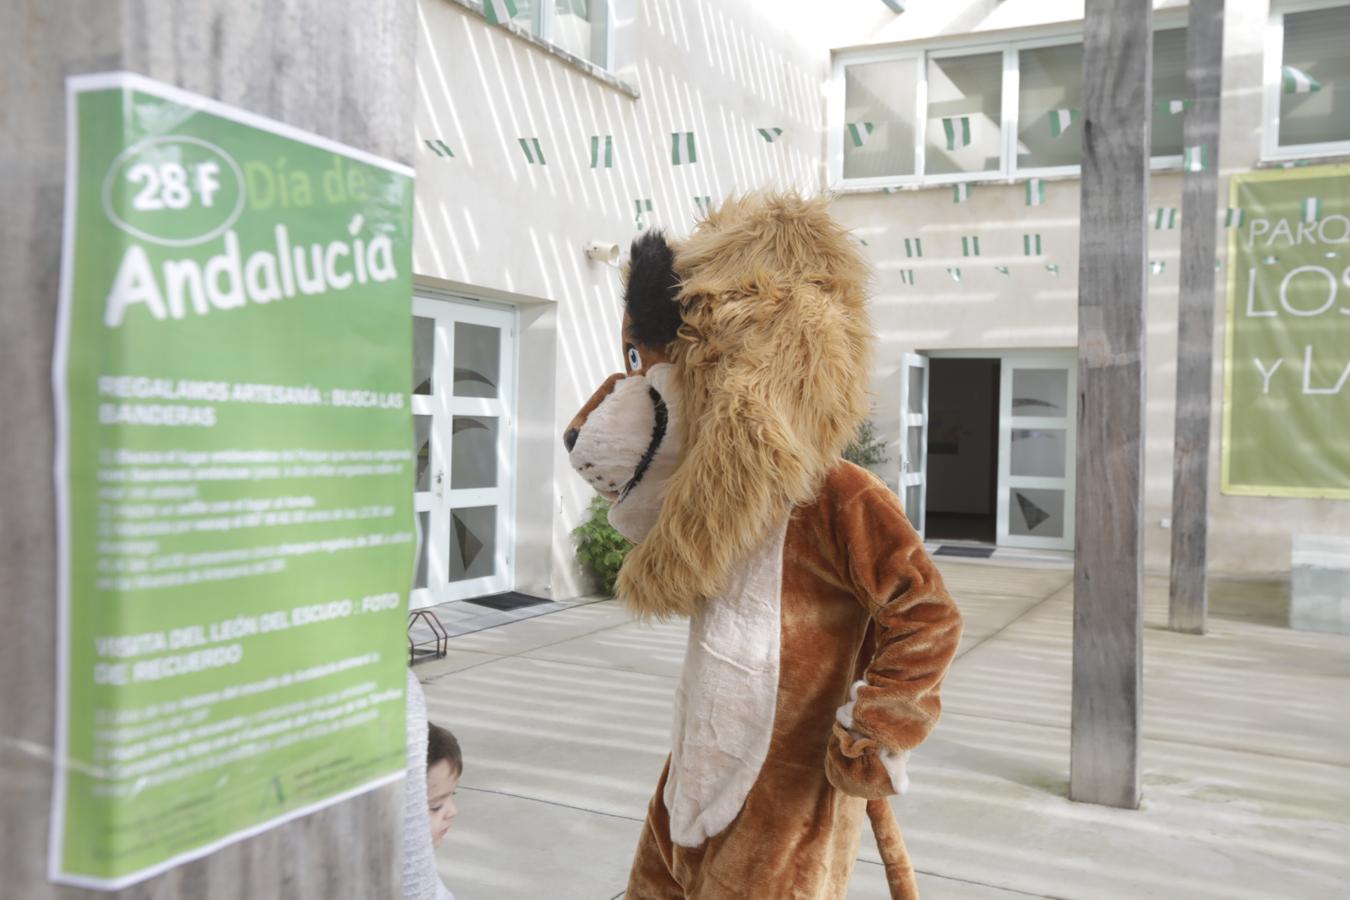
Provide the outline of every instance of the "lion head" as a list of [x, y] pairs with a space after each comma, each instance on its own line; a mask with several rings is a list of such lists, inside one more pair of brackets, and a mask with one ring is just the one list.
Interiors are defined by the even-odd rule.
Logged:
[[866, 266], [844, 229], [828, 215], [826, 199], [761, 193], [727, 200], [678, 244], [653, 231], [635, 240], [626, 274], [623, 336], [625, 371], [606, 380], [569, 425], [563, 439], [575, 469], [612, 502], [611, 522], [637, 544], [620, 571], [617, 595], [641, 617], [687, 615], [723, 590], [732, 567], [796, 506], [811, 501], [866, 413], [872, 339], [865, 307]]

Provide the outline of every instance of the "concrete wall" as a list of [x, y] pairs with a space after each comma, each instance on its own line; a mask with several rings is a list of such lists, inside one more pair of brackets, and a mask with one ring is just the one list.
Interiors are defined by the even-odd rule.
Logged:
[[[835, 203], [836, 214], [869, 243], [865, 249], [875, 268], [873, 316], [879, 335], [876, 387], [879, 431], [894, 443], [899, 437], [900, 354], [912, 350], [1036, 348], [1072, 348], [1076, 343], [1079, 181], [1074, 177], [1047, 181], [1047, 204], [1028, 208], [1023, 183], [975, 185], [966, 204], [953, 204], [952, 187], [844, 194]], [[1298, 532], [1350, 533], [1350, 502], [1224, 496], [1218, 486], [1225, 302], [1222, 278], [1216, 296], [1214, 400], [1210, 501], [1210, 567], [1218, 573], [1257, 576], [1288, 572], [1291, 535]], [[1167, 570], [1171, 538], [1161, 522], [1171, 516], [1179, 230], [1150, 230], [1150, 258], [1166, 263], [1163, 274], [1152, 276], [1147, 318], [1146, 566], [1153, 571]], [[1261, 82], [1268, 0], [1227, 3], [1220, 197], [1227, 197], [1227, 175], [1254, 169], [1259, 163], [1262, 127]], [[1030, 35], [1036, 26], [1082, 19], [1082, 3], [1047, 0], [955, 0], [945, 4], [913, 4], [911, 10], [869, 33], [862, 27], [838, 46], [862, 46], [914, 41], [950, 43], [966, 33], [1006, 30], [1009, 40]], [[1181, 175], [1155, 171], [1150, 207], [1180, 207]], [[1059, 266], [1058, 277], [1024, 259], [1021, 234], [1041, 233], [1046, 262]], [[980, 234], [983, 254], [978, 261], [961, 258], [961, 235]], [[903, 242], [906, 237], [923, 238], [924, 258], [907, 259]], [[1156, 2], [1160, 18], [1185, 12], [1182, 2]], [[892, 443], [889, 481], [898, 480], [898, 444]], [[903, 269], [915, 270], [914, 287], [900, 280]], [[946, 269], [961, 266], [962, 282], [953, 282]], [[1000, 275], [993, 266], [1009, 265], [1010, 275]]]
[[[586, 260], [581, 247], [592, 238], [627, 245], [637, 233], [635, 200], [652, 200], [648, 224], [684, 234], [698, 215], [694, 197], [710, 196], [714, 203], [733, 191], [772, 186], [818, 190], [822, 183], [823, 87], [835, 14], [808, 2], [785, 3], [771, 16], [753, 0], [677, 2], [673, 0], [611, 0], [615, 27], [615, 76], [634, 88], [637, 96], [484, 19], [477, 10], [455, 0], [419, 0], [416, 66], [418, 173], [414, 267], [422, 283], [510, 303], [520, 308], [524, 332], [521, 356], [516, 568], [517, 589], [542, 596], [571, 597], [589, 589], [574, 567], [571, 534], [592, 494], [567, 463], [559, 438], [567, 422], [606, 375], [620, 369], [620, 285], [616, 269]], [[590, 168], [590, 136], [614, 135], [614, 167]], [[671, 134], [695, 131], [696, 163], [672, 165]], [[517, 139], [538, 138], [547, 164], [530, 165]], [[437, 156], [422, 142], [439, 137], [455, 157]], [[782, 136], [770, 144], [756, 129], [782, 128]], [[871, 14], [881, 4], [856, 3]]]

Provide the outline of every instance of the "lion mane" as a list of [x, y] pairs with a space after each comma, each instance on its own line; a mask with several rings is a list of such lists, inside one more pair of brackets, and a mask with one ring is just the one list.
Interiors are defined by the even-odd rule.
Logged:
[[618, 577], [617, 594], [643, 619], [687, 616], [723, 591], [733, 566], [753, 551], [777, 522], [816, 496], [824, 478], [866, 414], [872, 337], [864, 300], [868, 268], [846, 232], [827, 212], [827, 198], [754, 192], [727, 200], [674, 249], [681, 323], [668, 351], [675, 370], [685, 428], [683, 457], [667, 485], [653, 532], [631, 551]]

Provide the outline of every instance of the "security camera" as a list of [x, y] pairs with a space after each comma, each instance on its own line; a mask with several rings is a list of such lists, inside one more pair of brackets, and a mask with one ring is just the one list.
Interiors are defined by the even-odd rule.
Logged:
[[611, 265], [615, 265], [619, 259], [620, 249], [619, 244], [601, 241], [591, 241], [585, 245], [585, 254], [589, 260], [605, 263]]

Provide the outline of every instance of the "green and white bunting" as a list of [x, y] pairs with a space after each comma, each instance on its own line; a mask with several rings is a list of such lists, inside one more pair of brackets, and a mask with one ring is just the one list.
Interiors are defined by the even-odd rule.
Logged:
[[528, 138], [518, 138], [518, 142], [526, 158], [528, 164], [546, 165], [546, 161], [538, 137]]
[[590, 139], [591, 158], [590, 165], [591, 169], [600, 168], [613, 168], [613, 135], [592, 135]]
[[1245, 210], [1238, 208], [1228, 208], [1225, 212], [1225, 220], [1224, 225], [1225, 229], [1240, 228], [1246, 223], [1246, 214]]
[[902, 269], [900, 273], [901, 282], [907, 285], [913, 286], [915, 283], [915, 274], [913, 269]]
[[1208, 144], [1185, 148], [1183, 152], [1183, 171], [1188, 172], [1203, 172], [1209, 168], [1209, 151]]
[[1081, 117], [1078, 108], [1063, 108], [1052, 110], [1049, 115], [1049, 120], [1051, 137], [1059, 138]]
[[648, 198], [634, 200], [635, 208], [635, 226], [639, 231], [644, 230], [649, 226], [645, 215], [653, 211], [653, 201]]
[[1321, 83], [1303, 71], [1293, 66], [1283, 66], [1281, 71], [1283, 90], [1284, 94], [1305, 94], [1320, 91], [1322, 87]]
[[920, 238], [905, 238], [903, 242], [906, 255], [907, 258], [917, 258], [923, 256], [922, 243]]
[[1149, 272], [1153, 275], [1159, 275], [1163, 273], [1165, 269], [1165, 261], [1161, 260], [1151, 260], [1149, 263]]
[[695, 132], [678, 132], [672, 133], [672, 146], [671, 157], [673, 165], [692, 164], [697, 162], [695, 138]]
[[1301, 208], [1301, 221], [1306, 224], [1316, 224], [1321, 217], [1322, 213], [1322, 201], [1316, 197], [1307, 197], [1302, 201]]
[[783, 129], [779, 127], [774, 127], [770, 128], [758, 128], [756, 132], [768, 143], [774, 143], [783, 133]]
[[961, 239], [963, 257], [976, 257], [980, 256], [980, 241], [978, 236], [963, 236]]
[[700, 217], [706, 217], [711, 213], [712, 207], [712, 199], [710, 195], [700, 195], [693, 198]]
[[515, 0], [483, 0], [483, 6], [484, 16], [490, 24], [500, 25], [513, 19], [520, 14]]
[[882, 188], [883, 194], [892, 194], [899, 193], [902, 189], [897, 186], [887, 186]]
[[1182, 115], [1191, 108], [1193, 101], [1185, 99], [1164, 99], [1156, 102], [1155, 107], [1158, 113], [1164, 115]]
[[846, 124], [846, 132], [853, 146], [857, 148], [863, 147], [875, 130], [875, 126], [873, 122], [867, 121]]
[[948, 267], [947, 272], [954, 282], [959, 282], [962, 280], [962, 273], [960, 267]]
[[1045, 182], [1041, 179], [1031, 179], [1026, 182], [1025, 188], [1026, 194], [1025, 206], [1032, 207], [1044, 205], [1046, 201], [1046, 187]]
[[454, 154], [450, 147], [441, 139], [437, 138], [435, 139], [428, 139], [424, 140], [424, 144], [434, 153], [438, 156], [444, 158], [453, 158]]
[[1154, 226], [1155, 230], [1172, 230], [1177, 226], [1178, 216], [1178, 208], [1159, 208], [1155, 211], [1154, 222]]
[[1023, 234], [1024, 256], [1038, 256], [1042, 254], [1042, 236], [1038, 233]]
[[1005, 276], [1010, 276], [1010, 267], [1005, 265], [999, 265], [994, 267], [996, 271]]
[[964, 203], [969, 199], [971, 191], [971, 185], [968, 183], [958, 183], [953, 186], [953, 203], [958, 204]]
[[971, 120], [969, 116], [943, 117], [942, 122], [946, 140], [946, 149], [951, 151], [968, 146], [972, 143]]
[[1046, 264], [1045, 269], [1051, 274], [1056, 277], [1060, 277], [1060, 266], [1056, 264]]

